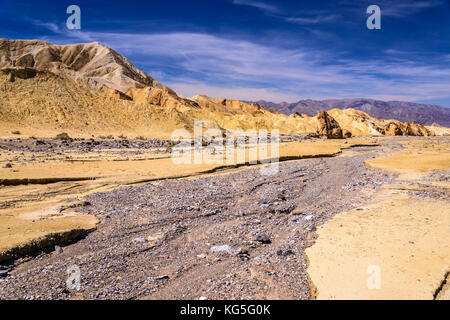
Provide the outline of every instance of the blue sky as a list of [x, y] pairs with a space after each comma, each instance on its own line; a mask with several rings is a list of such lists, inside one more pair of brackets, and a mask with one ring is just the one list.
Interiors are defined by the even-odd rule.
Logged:
[[[364, 97], [385, 100], [400, 100], [433, 103], [450, 107], [450, 0], [444, 0], [350, 0], [318, 1], [288, 0], [284, 1], [254, 0], [207, 0], [177, 1], [173, 0], [83, 1], [75, 0], [45, 1], [0, 0], [0, 38], [40, 39], [60, 44], [99, 41], [113, 48], [131, 60], [135, 65], [166, 85], [187, 96], [201, 94], [246, 100], [293, 101], [306, 98], [317, 99], [353, 97]], [[79, 5], [82, 13], [82, 29], [78, 31], [66, 29], [66, 8], [73, 4]], [[366, 8], [374, 3], [381, 8], [381, 30], [368, 30], [366, 26]]]

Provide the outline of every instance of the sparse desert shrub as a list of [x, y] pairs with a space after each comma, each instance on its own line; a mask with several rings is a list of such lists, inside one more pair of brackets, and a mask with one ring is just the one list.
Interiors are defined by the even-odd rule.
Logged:
[[15, 135], [21, 135], [21, 132], [19, 131], [13, 131], [12, 134]]
[[58, 139], [64, 140], [68, 140], [71, 139], [71, 138], [68, 133], [64, 132], [59, 134], [55, 137]]
[[117, 138], [124, 140], [125, 140], [128, 138], [122, 134]]
[[138, 136], [137, 138], [136, 136], [136, 140], [146, 140], [146, 138], [142, 136]]

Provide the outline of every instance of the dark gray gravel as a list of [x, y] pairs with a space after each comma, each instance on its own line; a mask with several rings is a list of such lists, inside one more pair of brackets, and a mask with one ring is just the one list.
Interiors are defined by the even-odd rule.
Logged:
[[[362, 162], [378, 154], [386, 146], [353, 148], [361, 152], [357, 156], [295, 161], [281, 163], [279, 175], [262, 177], [258, 167], [226, 174], [200, 178], [160, 181], [140, 186], [122, 187], [111, 192], [93, 194], [86, 198], [90, 205], [77, 209], [98, 216], [101, 222], [97, 230], [75, 243], [65, 246], [61, 250], [41, 254], [32, 258], [16, 261], [6, 278], [0, 278], [0, 299], [186, 299], [280, 299], [311, 299], [306, 273], [305, 249], [313, 243], [315, 229], [337, 213], [354, 208], [369, 201], [382, 184], [391, 182], [394, 176], [384, 172], [368, 169]], [[67, 269], [75, 264], [81, 268], [81, 291], [66, 289]], [[212, 252], [211, 247], [226, 245], [233, 249], [229, 252]]]

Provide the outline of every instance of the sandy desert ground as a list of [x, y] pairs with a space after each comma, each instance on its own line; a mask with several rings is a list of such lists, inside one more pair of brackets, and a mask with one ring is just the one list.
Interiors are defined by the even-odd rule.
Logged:
[[[206, 165], [204, 160], [201, 164], [180, 164], [172, 162], [172, 141], [141, 142], [124, 140], [120, 141], [98, 141], [86, 140], [70, 141], [48, 140], [9, 140], [1, 141], [2, 152], [0, 181], [2, 185], [0, 216], [4, 221], [0, 245], [0, 261], [13, 257], [15, 252], [23, 253], [40, 247], [40, 242], [47, 246], [49, 237], [70, 232], [73, 228], [81, 230], [71, 236], [78, 236], [82, 229], [88, 231], [95, 227], [96, 221], [92, 216], [74, 214], [72, 208], [84, 203], [81, 199], [88, 194], [96, 192], [110, 190], [123, 185], [134, 185], [150, 181], [195, 176], [212, 172], [244, 166], [249, 163], [250, 152], [246, 152], [246, 158], [241, 163], [237, 157], [229, 164], [219, 160], [224, 156], [219, 152], [214, 155], [207, 153], [203, 154], [219, 161]], [[285, 143], [280, 145], [280, 160], [284, 160], [323, 156], [332, 156], [338, 154], [341, 149], [360, 144], [373, 144], [374, 140], [360, 139], [349, 141], [305, 141], [301, 143]], [[255, 148], [249, 145], [241, 147], [250, 149]]]
[[[228, 165], [173, 165], [168, 141], [156, 141], [79, 139], [66, 142], [54, 139], [5, 139], [0, 142], [2, 150], [1, 167], [0, 249], [4, 277], [0, 278], [0, 299], [259, 299], [448, 299], [448, 289], [445, 281], [449, 271], [448, 227], [450, 150], [448, 137], [379, 137], [341, 140], [310, 139], [282, 143], [280, 149], [280, 173], [271, 177], [261, 176], [260, 167], [238, 162]], [[81, 267], [82, 287], [79, 292], [66, 289], [67, 268], [75, 264]], [[368, 266], [380, 266], [382, 289], [367, 289]]]

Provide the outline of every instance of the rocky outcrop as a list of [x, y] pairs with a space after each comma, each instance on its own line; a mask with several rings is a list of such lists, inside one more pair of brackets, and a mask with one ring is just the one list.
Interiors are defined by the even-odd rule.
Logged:
[[412, 123], [410, 124], [406, 122], [403, 124], [404, 128], [404, 133], [405, 135], [418, 136], [433, 136], [435, 135], [434, 132], [419, 124]]
[[288, 117], [270, 109], [263, 107], [256, 103], [249, 104], [239, 100], [228, 99], [222, 98], [214, 98], [203, 95], [199, 95], [192, 98], [197, 102], [200, 107], [213, 111], [217, 111], [226, 113], [237, 114], [248, 114], [254, 117], [270, 116], [281, 116], [284, 118], [288, 119]]
[[348, 98], [346, 99], [310, 100], [303, 100], [293, 103], [275, 103], [264, 101], [257, 101], [260, 105], [271, 108], [279, 112], [289, 115], [295, 112], [302, 114], [316, 114], [319, 110], [329, 111], [336, 108], [343, 110], [351, 108], [367, 113], [374, 117], [382, 119], [395, 119], [402, 122], [417, 123], [428, 126], [432, 125], [437, 122], [440, 126], [450, 127], [450, 108], [443, 106], [397, 101], [384, 101], [361, 98]]
[[326, 112], [337, 121], [342, 129], [348, 131], [354, 136], [363, 135], [380, 136], [384, 135], [393, 136], [431, 136], [435, 135], [432, 129], [427, 128], [419, 124], [406, 122], [402, 123], [397, 120], [386, 120], [375, 118], [364, 112], [354, 109], [348, 109], [344, 110], [338, 109], [334, 109]]
[[308, 114], [301, 114], [297, 112], [296, 112], [292, 114], [291, 113], [290, 117], [299, 119], [312, 118], [313, 118], [313, 116]]
[[396, 122], [392, 121], [386, 124], [384, 130], [386, 134], [386, 135], [397, 136], [402, 136], [403, 134], [403, 132], [400, 124]]
[[37, 75], [37, 71], [33, 69], [29, 68], [16, 68], [12, 69], [10, 68], [6, 68], [2, 70], [8, 75], [8, 78], [10, 82], [14, 82], [16, 78], [25, 79], [29, 79], [34, 77]]
[[352, 137], [352, 133], [349, 131], [344, 129], [343, 132], [343, 137], [347, 139]]
[[401, 123], [398, 121], [394, 121], [390, 120], [392, 121], [387, 122], [384, 128], [386, 135], [397, 136], [435, 136], [434, 132], [419, 124], [411, 123], [411, 124], [407, 122]]
[[333, 118], [325, 111], [319, 111], [317, 118], [318, 124], [318, 128], [317, 132], [320, 137], [325, 137], [329, 139], [342, 139], [343, 137], [343, 133], [342, 129], [337, 121]]
[[194, 108], [198, 107], [197, 103], [191, 100], [184, 98], [178, 96], [170, 93], [160, 88], [150, 87], [145, 87], [143, 88], [132, 88], [127, 91], [126, 95], [130, 97], [134, 102], [139, 103], [148, 104], [160, 106], [167, 108], [180, 108], [187, 107]]

